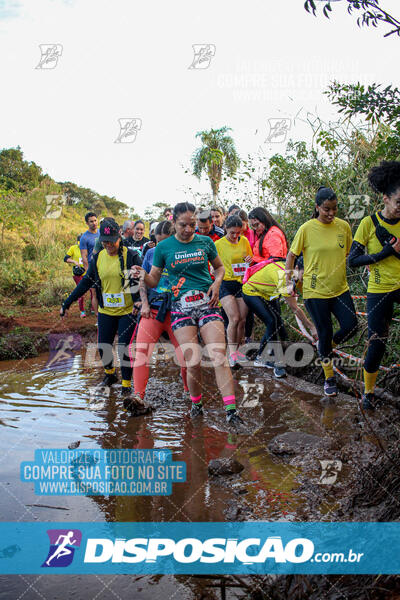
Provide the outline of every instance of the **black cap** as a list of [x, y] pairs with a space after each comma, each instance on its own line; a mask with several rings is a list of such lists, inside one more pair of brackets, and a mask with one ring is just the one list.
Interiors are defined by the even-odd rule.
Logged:
[[99, 242], [105, 242], [107, 241], [112, 242], [116, 242], [120, 237], [120, 229], [118, 223], [114, 219], [110, 218], [106, 218], [101, 221], [100, 227], [100, 231]]

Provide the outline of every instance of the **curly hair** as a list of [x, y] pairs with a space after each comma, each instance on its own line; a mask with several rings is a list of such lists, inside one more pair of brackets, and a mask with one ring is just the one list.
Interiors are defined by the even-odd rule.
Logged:
[[379, 165], [372, 168], [368, 174], [368, 180], [371, 187], [375, 192], [390, 196], [396, 192], [400, 187], [400, 162], [396, 161], [382, 161]]

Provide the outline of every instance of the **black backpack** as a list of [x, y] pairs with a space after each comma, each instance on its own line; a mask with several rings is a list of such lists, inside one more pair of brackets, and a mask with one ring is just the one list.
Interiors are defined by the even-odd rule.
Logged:
[[[397, 238], [392, 234], [383, 226], [379, 222], [375, 212], [371, 217], [371, 218], [375, 227], [375, 234], [382, 247], [386, 245], [392, 244]], [[400, 253], [393, 250], [393, 254], [400, 260]]]

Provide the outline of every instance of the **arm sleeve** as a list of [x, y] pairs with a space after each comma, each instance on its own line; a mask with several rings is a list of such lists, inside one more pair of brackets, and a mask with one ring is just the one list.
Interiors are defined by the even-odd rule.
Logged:
[[93, 261], [91, 260], [89, 264], [89, 267], [87, 272], [79, 283], [68, 297], [62, 304], [65, 310], [69, 309], [72, 303], [79, 299], [82, 296], [94, 285], [95, 279], [95, 266]]
[[350, 267], [354, 267], [363, 266], [376, 263], [391, 255], [392, 253], [392, 249], [390, 245], [386, 245], [379, 253], [371, 254], [365, 254], [365, 246], [357, 241], [353, 241], [348, 259], [348, 263]]
[[65, 261], [63, 262], [67, 262], [68, 258], [71, 258], [73, 253], [73, 246], [71, 246], [68, 250], [63, 260]]
[[294, 239], [291, 245], [290, 250], [294, 255], [299, 256], [302, 252], [304, 249], [305, 240], [305, 236], [303, 227], [300, 227], [296, 234]]

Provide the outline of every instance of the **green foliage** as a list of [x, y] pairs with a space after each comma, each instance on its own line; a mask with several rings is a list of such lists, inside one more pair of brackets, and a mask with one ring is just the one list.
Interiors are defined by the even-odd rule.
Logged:
[[200, 179], [203, 173], [207, 174], [210, 182], [214, 199], [218, 196], [220, 186], [223, 172], [228, 177], [234, 176], [240, 164], [240, 160], [235, 148], [234, 139], [226, 133], [232, 129], [225, 126], [216, 130], [202, 131], [197, 133], [196, 136], [201, 138], [202, 146], [195, 151], [192, 157], [193, 174]]
[[18, 145], [18, 148], [3, 149], [0, 153], [0, 187], [10, 191], [22, 193], [33, 189], [38, 186], [45, 176], [42, 174], [42, 169], [33, 162], [28, 162], [23, 159], [23, 153]]
[[[357, 24], [359, 27], [368, 26], [378, 27], [378, 25], [385, 24], [390, 26], [390, 31], [385, 34], [384, 37], [394, 34], [400, 35], [400, 23], [396, 18], [392, 16], [379, 6], [379, 0], [346, 0], [348, 4], [347, 9], [349, 14], [352, 14], [353, 10], [360, 11], [364, 11], [357, 18]], [[316, 0], [305, 0], [304, 6], [307, 12], [312, 12], [316, 17], [317, 13], [317, 9]], [[322, 11], [325, 17], [329, 18], [329, 14], [332, 10], [331, 2], [326, 0], [322, 8]]]
[[324, 92], [328, 97], [333, 105], [339, 106], [338, 112], [351, 117], [359, 114], [364, 115], [366, 120], [372, 123], [385, 122], [390, 125], [394, 125], [400, 121], [400, 91], [390, 85], [383, 89], [381, 84], [374, 83], [366, 87], [360, 83], [352, 84], [345, 84], [335, 81], [328, 85], [328, 90]]
[[0, 188], [0, 213], [1, 235], [3, 240], [5, 230], [13, 230], [24, 223], [25, 217], [23, 207], [21, 200], [22, 196], [19, 192], [12, 192], [8, 190]]
[[37, 259], [38, 255], [38, 251], [37, 246], [33, 245], [35, 244], [30, 243], [23, 247], [22, 252], [22, 257], [23, 261], [29, 260], [31, 261]]
[[63, 192], [66, 196], [68, 205], [80, 207], [86, 210], [92, 210], [98, 214], [104, 213], [105, 216], [110, 213], [116, 217], [123, 215], [128, 212], [129, 208], [127, 205], [119, 201], [114, 197], [109, 197], [105, 195], [101, 195], [94, 191], [88, 188], [85, 188], [71, 182], [60, 183]]
[[164, 210], [171, 207], [171, 205], [161, 201], [160, 202], [156, 202], [149, 208], [144, 211], [144, 219], [150, 221], [157, 221], [159, 222], [165, 219], [164, 214]]
[[0, 289], [3, 294], [9, 297], [15, 294], [26, 292], [26, 290], [35, 278], [35, 271], [23, 264], [13, 261], [8, 262], [4, 262], [0, 264]]
[[54, 278], [49, 279], [43, 282], [37, 298], [38, 303], [47, 306], [61, 305], [61, 304], [74, 288], [75, 284], [71, 276], [62, 275]]

